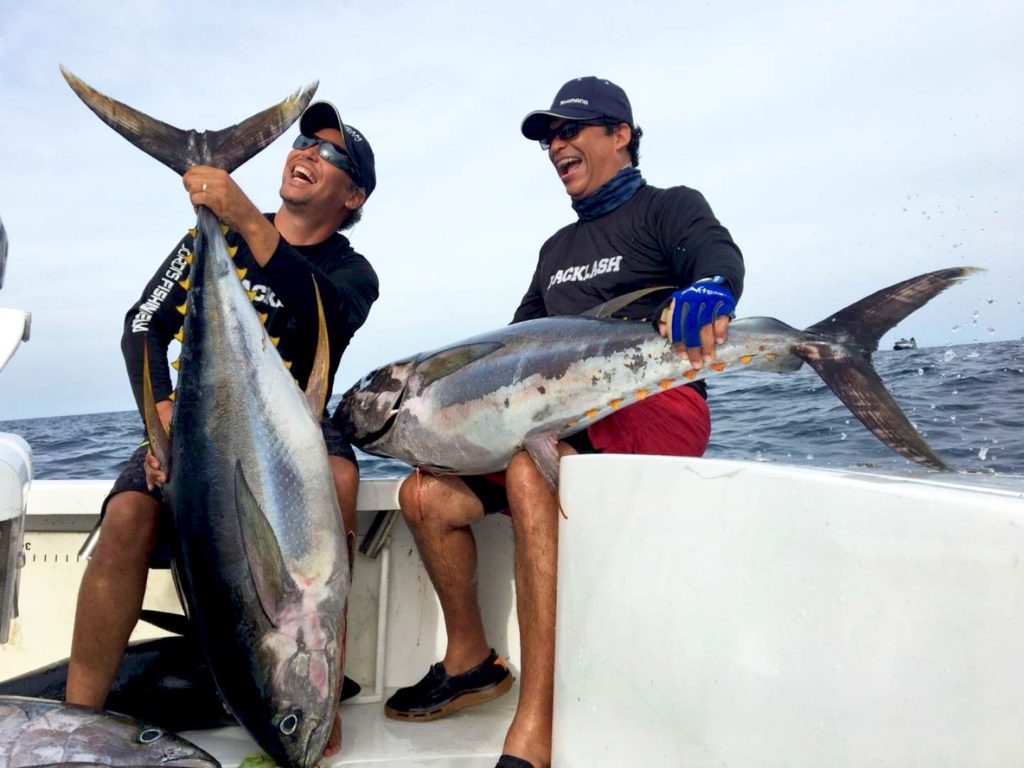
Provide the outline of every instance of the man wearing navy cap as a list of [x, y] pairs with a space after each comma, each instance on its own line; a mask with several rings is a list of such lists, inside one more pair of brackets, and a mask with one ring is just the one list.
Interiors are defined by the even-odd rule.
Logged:
[[[643, 288], [677, 286], [668, 299], [652, 294], [625, 308], [622, 317], [651, 323], [698, 368], [713, 358], [715, 345], [724, 342], [730, 317], [742, 289], [744, 269], [741, 253], [699, 192], [682, 186], [660, 189], [647, 184], [638, 169], [641, 129], [635, 125], [629, 99], [618, 85], [593, 76], [571, 80], [559, 90], [550, 108], [529, 113], [520, 127], [525, 138], [539, 141], [570, 198], [577, 219], [544, 242], [531, 283], [512, 322], [557, 315], [576, 315], [606, 301]], [[512, 682], [507, 666], [486, 641], [477, 600], [475, 545], [469, 524], [491, 512], [509, 510], [514, 530], [516, 595], [522, 654], [520, 700], [497, 768], [543, 768], [551, 763], [551, 743], [558, 520], [558, 502], [526, 452], [514, 456], [505, 474], [484, 477], [422, 476], [405, 481], [399, 495], [402, 508], [441, 601], [448, 633], [446, 655], [418, 684], [399, 690], [387, 703], [386, 714], [400, 719], [432, 719], [503, 694]], [[657, 393], [617, 412], [558, 444], [560, 454], [599, 452], [674, 455], [703, 455], [710, 433], [710, 419], [703, 382]]]
[[[363, 205], [376, 186], [374, 153], [364, 135], [343, 121], [334, 105], [322, 101], [309, 105], [300, 119], [300, 132], [286, 158], [280, 189], [281, 205], [276, 213], [263, 214], [225, 171], [207, 166], [192, 166], [182, 177], [192, 206], [206, 205], [230, 230], [226, 236], [229, 246], [238, 246], [234, 261], [245, 273], [244, 283], [271, 337], [278, 338], [278, 349], [300, 387], [305, 388], [316, 350], [319, 318], [314, 283], [319, 290], [328, 330], [330, 358], [329, 392], [342, 354], [379, 294], [376, 272], [341, 233], [361, 219]], [[136, 450], [103, 504], [102, 534], [85, 571], [79, 593], [67, 685], [67, 702], [102, 708], [130, 634], [139, 618], [151, 557], [157, 546], [164, 502], [161, 489], [166, 477], [145, 443]], [[122, 343], [128, 374], [140, 411], [142, 407], [143, 351], [148, 345], [150, 377], [158, 411], [166, 429], [171, 420], [173, 387], [168, 366], [168, 348], [184, 322], [176, 307], [186, 304], [186, 290], [180, 286], [187, 275], [194, 246], [193, 235], [185, 235], [126, 314]], [[321, 422], [341, 511], [351, 547], [354, 540], [358, 472], [353, 449], [325, 414]], [[327, 751], [336, 751], [341, 733], [336, 723]]]

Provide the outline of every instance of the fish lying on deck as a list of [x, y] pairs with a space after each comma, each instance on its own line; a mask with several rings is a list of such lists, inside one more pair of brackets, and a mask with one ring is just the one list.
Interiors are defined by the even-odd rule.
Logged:
[[[176, 533], [175, 563], [191, 619], [222, 698], [241, 724], [280, 765], [307, 768], [319, 761], [333, 724], [342, 682], [344, 613], [349, 587], [349, 560], [341, 518], [319, 420], [327, 394], [328, 352], [322, 309], [320, 338], [307, 395], [299, 389], [264, 329], [236, 273], [221, 227], [209, 209], [199, 206], [170, 443], [156, 415], [146, 364], [144, 382], [149, 395], [144, 407], [151, 446], [169, 475], [163, 491], [171, 509]], [[133, 143], [180, 174], [196, 163], [232, 170], [284, 132], [310, 102], [315, 85], [233, 127], [211, 133], [179, 130], [102, 95], [62, 68], [71, 87], [98, 116]]]
[[[918, 276], [877, 292], [802, 332], [772, 318], [739, 319], [730, 324], [727, 342], [717, 347], [715, 358], [697, 371], [647, 324], [595, 317], [551, 317], [518, 323], [374, 370], [342, 396], [342, 409], [351, 441], [364, 451], [394, 458], [429, 471], [472, 475], [503, 470], [516, 452], [527, 449], [553, 488], [557, 484], [557, 441], [648, 395], [724, 372], [739, 370], [792, 372], [807, 362], [865, 426], [894, 451], [915, 462], [937, 469], [950, 468], [909, 422], [871, 365], [870, 356], [882, 335], [935, 296], [977, 270], [957, 267]], [[609, 314], [642, 291], [595, 308], [594, 315]]]
[[[188, 627], [189, 636], [160, 637], [129, 644], [122, 658], [104, 706], [108, 709], [156, 725], [173, 732], [200, 730], [236, 725], [236, 720], [224, 707], [202, 652]], [[38, 698], [65, 701], [69, 659], [63, 659], [0, 682], [0, 695]], [[345, 676], [340, 701], [354, 697], [362, 690], [359, 684]], [[149, 620], [160, 612], [143, 611], [143, 621]], [[161, 622], [159, 626], [170, 631], [179, 631]], [[179, 614], [172, 614], [177, 619], [185, 619]]]
[[0, 766], [7, 768], [44, 768], [50, 766], [80, 766], [84, 768], [118, 767], [133, 768], [220, 768], [219, 762], [203, 750], [182, 738], [156, 727], [123, 715], [41, 699], [1, 696], [0, 701]]

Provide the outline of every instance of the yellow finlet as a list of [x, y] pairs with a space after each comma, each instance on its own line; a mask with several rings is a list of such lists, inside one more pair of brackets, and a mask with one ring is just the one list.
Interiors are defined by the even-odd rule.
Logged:
[[180, 358], [176, 359], [170, 363], [171, 367], [176, 370], [180, 370]]
[[190, 228], [188, 231], [188, 235], [192, 238], [194, 239], [198, 236], [198, 232], [196, 228]]
[[186, 315], [187, 304], [184, 304], [176, 306], [176, 310], [182, 315]]
[[596, 409], [592, 409], [587, 411], [585, 415], [587, 419], [593, 419], [597, 415], [599, 411]]
[[290, 370], [292, 366], [292, 362], [290, 361], [283, 361], [283, 363], [286, 369]]
[[220, 227], [222, 234], [222, 235], [226, 235], [230, 231], [230, 227], [224, 224], [221, 224]]
[[635, 397], [639, 400], [643, 400], [647, 397], [649, 393], [647, 389], [641, 389], [634, 393]]
[[173, 339], [179, 341], [177, 342], [184, 343], [184, 333], [182, 327], [175, 335], [174, 333]]
[[247, 291], [246, 294], [250, 302], [255, 300], [258, 294], [254, 291]]
[[261, 323], [265, 325], [269, 317], [269, 313], [258, 313], [258, 316]]
[[618, 399], [614, 399], [610, 401], [609, 405], [614, 409], [616, 409], [620, 407], [624, 401], [623, 399], [619, 398]]
[[268, 335], [268, 336], [274, 347], [278, 346], [280, 341], [280, 337], [272, 337]]
[[752, 359], [753, 359], [754, 355], [744, 355], [739, 358], [740, 362], [744, 364], [749, 364]]
[[184, 258], [187, 264], [191, 265], [193, 263], [194, 259], [194, 255], [190, 252], [188, 252], [185, 256]]
[[239, 279], [241, 280], [245, 278], [248, 270], [245, 268], [237, 268], [236, 273]]
[[172, 401], [172, 402], [176, 400], [176, 391], [172, 391], [168, 396], [168, 400]]
[[666, 380], [659, 381], [659, 385], [662, 390], [666, 390], [671, 388], [674, 383], [670, 380]]
[[773, 361], [777, 359], [778, 355], [774, 353], [769, 352], [765, 354], [765, 358], [769, 361]]
[[697, 375], [697, 370], [691, 369], [686, 372], [682, 375], [687, 379], [691, 381], [695, 379]]
[[190, 287], [190, 278], [186, 277], [180, 281], [179, 280], [179, 284], [184, 290], [188, 291]]
[[727, 367], [725, 363], [719, 362], [713, 362], [709, 365], [714, 371], [719, 372], [723, 371]]
[[228, 249], [228, 253], [231, 258], [234, 258], [238, 251], [238, 246], [229, 246]]

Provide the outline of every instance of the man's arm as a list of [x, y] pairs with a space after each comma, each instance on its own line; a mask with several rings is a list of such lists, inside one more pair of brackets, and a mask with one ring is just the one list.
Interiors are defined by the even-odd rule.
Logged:
[[155, 402], [167, 401], [174, 390], [167, 358], [170, 343], [183, 324], [183, 317], [176, 308], [185, 303], [187, 294], [180, 284], [190, 269], [186, 259], [191, 256], [193, 245], [192, 237], [187, 235], [164, 261], [145, 287], [139, 299], [130, 307], [125, 316], [121, 344], [126, 370], [138, 408], [141, 414], [143, 398], [143, 349], [148, 346], [149, 369]]

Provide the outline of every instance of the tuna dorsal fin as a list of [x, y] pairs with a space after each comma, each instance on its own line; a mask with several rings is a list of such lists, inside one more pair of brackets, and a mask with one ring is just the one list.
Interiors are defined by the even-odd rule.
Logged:
[[297, 590], [287, 570], [275, 534], [245, 478], [240, 461], [235, 462], [235, 500], [242, 536], [242, 540], [254, 587], [263, 610], [270, 623], [277, 626], [280, 610], [288, 595]]
[[150, 373], [148, 343], [148, 338], [143, 344], [143, 415], [145, 427], [151, 450], [160, 463], [163, 470], [169, 477], [170, 439], [168, 432], [164, 427], [156, 408]]
[[526, 439], [523, 446], [532, 459], [551, 490], [557, 496], [559, 472], [559, 464], [560, 456], [557, 446], [558, 439], [556, 432], [549, 431], [530, 435]]
[[610, 317], [617, 312], [651, 293], [676, 290], [674, 286], [655, 286], [634, 291], [612, 299], [581, 313], [582, 317], [605, 318]]
[[311, 412], [318, 422], [324, 411], [328, 395], [327, 389], [330, 363], [329, 356], [329, 341], [321, 295], [315, 278], [313, 278], [314, 289], [318, 316], [318, 330], [317, 345], [311, 370], [305, 392], [305, 396]]
[[492, 341], [469, 344], [448, 348], [434, 354], [417, 364], [416, 371], [424, 386], [428, 385], [462, 368], [472, 362], [482, 358], [505, 346], [500, 342]]
[[314, 83], [297, 91], [283, 101], [233, 126], [217, 131], [183, 130], [157, 120], [94, 89], [61, 65], [60, 71], [74, 92], [100, 119], [136, 146], [181, 175], [192, 165], [208, 165], [231, 172], [279, 137], [302, 113], [311, 100], [318, 84]]

